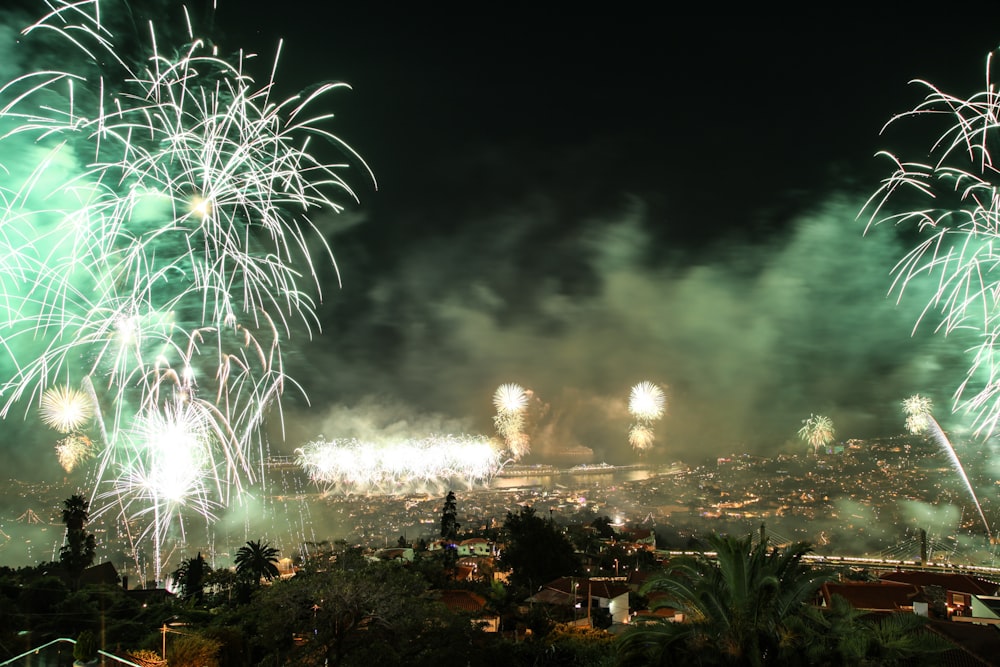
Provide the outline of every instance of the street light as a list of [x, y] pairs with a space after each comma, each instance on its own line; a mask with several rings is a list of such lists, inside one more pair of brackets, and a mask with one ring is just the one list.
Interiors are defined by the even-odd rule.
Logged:
[[185, 634], [175, 630], [170, 630], [171, 627], [184, 626], [189, 625], [186, 623], [170, 623], [169, 621], [179, 618], [176, 616], [171, 616], [163, 622], [162, 631], [162, 646], [161, 659], [166, 660], [165, 654], [166, 648], [166, 636], [168, 632], [174, 632], [178, 634]]

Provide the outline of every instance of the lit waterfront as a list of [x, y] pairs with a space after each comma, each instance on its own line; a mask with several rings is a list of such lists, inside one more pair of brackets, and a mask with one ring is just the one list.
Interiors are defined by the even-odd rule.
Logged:
[[[400, 536], [412, 542], [437, 538], [444, 494], [454, 489], [463, 530], [491, 529], [501, 524], [507, 512], [527, 504], [561, 524], [583, 523], [605, 515], [617, 523], [655, 528], [663, 549], [696, 548], [700, 537], [715, 531], [742, 535], [764, 526], [774, 542], [807, 540], [819, 555], [913, 560], [919, 556], [919, 530], [926, 530], [929, 560], [984, 566], [994, 566], [997, 554], [962, 486], [932, 443], [905, 437], [863, 443], [852, 440], [842, 451], [769, 457], [739, 455], [693, 464], [566, 467], [556, 466], [509, 466], [487, 483], [470, 486], [459, 481], [424, 483], [391, 495], [329, 493], [312, 484], [303, 470], [279, 462], [267, 468], [266, 490], [245, 496], [210, 523], [196, 515], [184, 518], [165, 552], [167, 572], [182, 558], [201, 550], [215, 565], [230, 566], [234, 550], [248, 539], [264, 539], [279, 547], [284, 555], [307, 557], [322, 543], [341, 540], [372, 548], [395, 544]], [[31, 485], [11, 482], [0, 519], [0, 564], [16, 566], [56, 559], [64, 535], [59, 516], [60, 503], [72, 490], [62, 483]], [[109, 511], [92, 524], [100, 540], [100, 558], [108, 558], [126, 572], [137, 569], [129, 544], [129, 533]], [[964, 445], [963, 454], [987, 516], [996, 520], [996, 483], [985, 474], [988, 450]], [[139, 543], [140, 563], [149, 562], [148, 545]]]

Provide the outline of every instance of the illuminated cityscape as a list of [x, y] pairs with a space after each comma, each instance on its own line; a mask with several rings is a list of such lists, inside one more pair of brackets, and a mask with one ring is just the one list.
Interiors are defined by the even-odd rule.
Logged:
[[[0, 590], [0, 658], [31, 649], [36, 638], [72, 642], [81, 665], [115, 642], [146, 652], [141, 665], [166, 665], [171, 624], [193, 626], [212, 663], [238, 645], [261, 664], [371, 664], [375, 635], [400, 664], [478, 664], [488, 626], [511, 656], [554, 631], [610, 630], [585, 642], [609, 666], [615, 632], [616, 666], [683, 661], [685, 647], [734, 646], [677, 587], [712, 580], [713, 569], [789, 560], [808, 594], [782, 607], [796, 612], [739, 632], [731, 658], [778, 656], [776, 638], [843, 613], [826, 584], [877, 584], [875, 571], [907, 565], [998, 575], [1000, 367], [996, 360], [1000, 207], [992, 156], [1000, 105], [991, 73], [995, 20], [921, 16], [774, 20], [726, 13], [661, 26], [644, 18], [541, 11], [478, 22], [431, 7], [384, 13], [360, 6], [212, 2], [190, 7], [159, 0], [28, 0], [0, 9]], [[971, 592], [930, 587], [879, 610], [944, 621], [971, 618]], [[120, 602], [110, 639], [83, 577], [95, 568]], [[1000, 586], [978, 590], [976, 618], [1000, 627]], [[649, 641], [646, 623], [687, 635], [678, 643]], [[782, 657], [808, 665], [809, 640]], [[471, 648], [444, 658], [426, 647], [459, 646]], [[720, 628], [748, 615], [734, 602]], [[839, 561], [837, 573], [801, 564]]]
[[[495, 529], [507, 513], [527, 504], [564, 526], [587, 523], [605, 515], [619, 524], [654, 529], [662, 549], [697, 548], [710, 533], [746, 534], [764, 524], [775, 541], [807, 541], [821, 554], [919, 561], [918, 531], [927, 531], [930, 560], [965, 565], [995, 565], [997, 554], [978, 513], [947, 458], [932, 441], [909, 435], [836, 444], [816, 454], [810, 450], [768, 457], [739, 453], [697, 462], [609, 467], [518, 466], [510, 468], [487, 485], [439, 482], [393, 494], [325, 492], [290, 460], [274, 460], [267, 474], [269, 485], [241, 514], [240, 510], [208, 528], [196, 515], [186, 520], [186, 537], [170, 551], [174, 562], [198, 550], [213, 562], [228, 563], [234, 549], [248, 539], [267, 538], [286, 554], [308, 559], [311, 545], [344, 541], [374, 552], [404, 536], [407, 541], [435, 540], [442, 499], [449, 489], [459, 498], [461, 524], [469, 529]], [[11, 479], [3, 505], [0, 563], [21, 566], [55, 558], [63, 539], [57, 508], [72, 490], [60, 483], [26, 484]], [[128, 545], [111, 520], [95, 522], [101, 553], [125, 572], [137, 570]], [[980, 472], [971, 477], [983, 500], [984, 512], [991, 518], [997, 510], [995, 481]], [[971, 443], [961, 445], [969, 469], [981, 471], [989, 453]]]

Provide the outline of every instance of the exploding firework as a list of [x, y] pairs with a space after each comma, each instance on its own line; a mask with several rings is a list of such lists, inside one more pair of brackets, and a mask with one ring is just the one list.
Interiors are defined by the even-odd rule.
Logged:
[[657, 420], [663, 416], [665, 405], [665, 396], [663, 390], [654, 383], [644, 381], [634, 386], [631, 390], [629, 404], [629, 411], [635, 418], [645, 421]]
[[[996, 167], [990, 152], [1000, 134], [1000, 99], [991, 80], [991, 53], [986, 62], [985, 88], [968, 98], [956, 97], [927, 82], [916, 82], [928, 91], [922, 103], [886, 122], [886, 128], [904, 119], [933, 117], [950, 123], [924, 153], [930, 157], [925, 161], [908, 161], [885, 151], [879, 154], [892, 162], [892, 172], [866, 203], [862, 213], [868, 217], [867, 232], [872, 226], [888, 222], [894, 226], [912, 224], [920, 234], [919, 242], [895, 264], [891, 289], [899, 299], [913, 282], [929, 288], [927, 304], [916, 324], [937, 312], [935, 330], [947, 335], [961, 329], [971, 334], [966, 379], [956, 387], [956, 405], [973, 414], [973, 425], [977, 433], [988, 437], [996, 429], [1000, 413], [1000, 366], [995, 347], [1000, 339], [1000, 320], [996, 316], [1000, 291], [994, 270], [1000, 260], [1000, 199], [997, 194]], [[897, 203], [903, 203], [903, 209], [894, 208]]]
[[498, 433], [505, 443], [513, 459], [518, 461], [530, 451], [530, 442], [524, 431], [525, 414], [529, 400], [529, 393], [518, 384], [508, 383], [499, 386], [493, 395], [493, 403], [496, 409], [494, 424]]
[[953, 467], [963, 482], [974, 504], [986, 531], [990, 537], [990, 527], [977, 495], [952, 443], [947, 437], [940, 425], [931, 413], [932, 403], [930, 399], [919, 395], [915, 395], [903, 401], [903, 410], [906, 415], [906, 426], [908, 431], [914, 434], [929, 433], [939, 446], [947, 455]]
[[437, 487], [453, 480], [462, 481], [470, 486], [489, 481], [501, 468], [501, 453], [486, 437], [445, 435], [412, 440], [379, 444], [352, 439], [312, 442], [296, 451], [299, 463], [314, 482], [328, 489], [348, 493], [352, 492], [393, 494], [420, 488]]
[[78, 433], [73, 433], [59, 440], [55, 447], [57, 458], [60, 464], [67, 473], [72, 472], [80, 463], [89, 458], [93, 457], [93, 442], [87, 437]]
[[637, 452], [642, 452], [651, 449], [655, 440], [655, 435], [653, 429], [643, 424], [634, 424], [630, 427], [628, 439], [630, 444]]
[[918, 395], [914, 395], [904, 400], [902, 405], [906, 418], [905, 425], [908, 432], [915, 434], [919, 434], [924, 432], [929, 428], [930, 424], [932, 408], [932, 402], [929, 398]]
[[[341, 210], [340, 197], [357, 198], [341, 175], [348, 162], [365, 163], [329, 130], [330, 114], [311, 112], [318, 100], [342, 85], [324, 84], [284, 100], [275, 97], [276, 55], [268, 80], [259, 85], [247, 70], [247, 55], [223, 59], [189, 27], [185, 43], [161, 49], [154, 23], [139, 41], [144, 57], [126, 59], [115, 50], [122, 37], [109, 31], [94, 0], [48, 2], [51, 12], [24, 30], [18, 45], [40, 42], [48, 49], [69, 48], [65, 71], [32, 71], [0, 85], [0, 295], [5, 305], [0, 323], [0, 364], [17, 370], [0, 380], [0, 416], [6, 417], [18, 401], [39, 398], [46, 423], [70, 432], [87, 420], [58, 412], [66, 397], [45, 389], [67, 372], [85, 378], [103, 435], [95, 492], [115, 506], [128, 517], [151, 516], [158, 540], [181, 506], [205, 515], [254, 480], [254, 461], [261, 458], [260, 426], [287, 386], [297, 386], [284, 372], [279, 341], [299, 330], [309, 336], [316, 323], [315, 303], [321, 295], [317, 267], [337, 268], [323, 232], [312, 223], [318, 213]], [[154, 430], [176, 431], [191, 418], [207, 438], [188, 436], [170, 457]], [[347, 155], [347, 161], [324, 160], [309, 150], [317, 141], [328, 142]]]
[[811, 414], [809, 418], [801, 421], [803, 425], [798, 432], [799, 437], [816, 451], [833, 441], [835, 434], [833, 424], [831, 419], [825, 416]]
[[90, 398], [87, 394], [65, 386], [57, 386], [46, 390], [42, 395], [40, 402], [40, 414], [43, 422], [61, 433], [70, 433], [81, 429], [94, 415], [93, 405]]
[[666, 399], [663, 390], [657, 385], [651, 382], [644, 381], [637, 384], [631, 389], [629, 403], [629, 411], [635, 420], [629, 431], [629, 442], [635, 451], [642, 452], [651, 449], [655, 439], [652, 423], [661, 418], [665, 411]]
[[209, 520], [214, 519], [213, 510], [228, 501], [226, 494], [229, 488], [219, 470], [227, 465], [217, 458], [220, 449], [216, 443], [227, 435], [219, 430], [217, 416], [208, 404], [177, 398], [161, 408], [149, 411], [137, 416], [129, 433], [123, 434], [121, 446], [115, 450], [116, 461], [103, 461], [104, 468], [119, 473], [116, 478], [107, 482], [111, 486], [98, 496], [115, 504], [126, 517], [150, 519], [137, 541], [151, 535], [154, 545], [154, 566], [157, 581], [161, 578], [161, 549], [169, 527], [183, 509], [188, 509]]

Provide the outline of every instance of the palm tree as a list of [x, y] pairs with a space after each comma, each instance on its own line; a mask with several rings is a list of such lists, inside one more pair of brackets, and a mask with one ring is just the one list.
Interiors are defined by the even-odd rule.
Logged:
[[277, 566], [279, 550], [267, 544], [263, 544], [259, 541], [248, 541], [245, 546], [239, 548], [236, 553], [235, 560], [237, 574], [245, 580], [257, 583], [259, 585], [262, 579], [270, 581], [277, 577], [279, 573]]
[[619, 661], [621, 665], [664, 664], [681, 659], [687, 664], [737, 664], [755, 667], [775, 663], [787, 632], [787, 622], [808, 608], [823, 583], [834, 578], [831, 573], [811, 569], [800, 561], [812, 549], [807, 543], [795, 543], [783, 549], [769, 549], [766, 537], [755, 546], [751, 536], [741, 539], [724, 536], [712, 536], [709, 541], [714, 558], [705, 554], [677, 559], [671, 562], [669, 571], [650, 580], [642, 589], [642, 594], [663, 593], [653, 608], [669, 606], [682, 610], [686, 617], [685, 623], [656, 622], [638, 626], [624, 636], [619, 648]]
[[61, 563], [69, 575], [73, 591], [78, 589], [83, 571], [92, 565], [96, 555], [96, 540], [94, 535], [87, 532], [85, 528], [88, 517], [89, 502], [77, 493], [64, 501], [64, 508], [62, 512], [62, 520], [66, 527], [66, 543], [61, 547], [59, 557]]
[[910, 613], [897, 613], [886, 616], [877, 616], [855, 608], [843, 597], [834, 594], [827, 608], [813, 607], [788, 623], [788, 640], [783, 652], [787, 664], [815, 665], [825, 667], [840, 667], [938, 664], [942, 662], [940, 653], [955, 648], [953, 644], [926, 628], [928, 621], [925, 617]]
[[64, 501], [64, 508], [62, 511], [62, 521], [66, 526], [68, 531], [77, 530], [82, 530], [89, 518], [89, 502], [82, 496], [78, 494], [74, 494]]
[[201, 602], [203, 597], [205, 580], [212, 571], [199, 551], [196, 557], [183, 560], [173, 574], [173, 578], [180, 588], [182, 599], [192, 599], [196, 602]]

